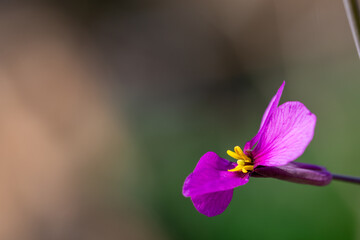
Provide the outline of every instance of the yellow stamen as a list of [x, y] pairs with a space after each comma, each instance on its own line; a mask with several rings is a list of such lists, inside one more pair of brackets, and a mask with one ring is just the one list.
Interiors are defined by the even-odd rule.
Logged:
[[235, 159], [242, 159], [242, 157], [238, 154], [230, 150], [227, 150], [227, 154], [231, 157]]
[[239, 146], [235, 146], [234, 148], [234, 152], [230, 150], [227, 151], [227, 154], [232, 157], [238, 160], [237, 162], [237, 166], [235, 168], [227, 170], [230, 172], [233, 172], [240, 171], [244, 173], [246, 173], [249, 171], [253, 171], [254, 167], [251, 158], [246, 155]]
[[243, 156], [244, 154], [242, 150], [239, 146], [235, 146], [234, 149], [234, 150], [238, 155]]
[[245, 162], [251, 163], [252, 161], [242, 150], [239, 146], [235, 146], [234, 148], [234, 152], [230, 150], [227, 151], [227, 154], [233, 158], [236, 159], [240, 160], [239, 159], [246, 161]]
[[242, 171], [243, 173], [247, 173], [249, 171], [253, 171], [254, 167], [253, 165], [247, 165], [242, 167]]
[[245, 166], [245, 164], [244, 160], [238, 160], [237, 163], [238, 165]]

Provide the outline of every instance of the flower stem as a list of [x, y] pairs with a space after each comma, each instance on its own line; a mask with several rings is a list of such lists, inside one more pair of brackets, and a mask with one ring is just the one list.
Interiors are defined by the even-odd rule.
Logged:
[[348, 18], [349, 23], [354, 40], [358, 54], [358, 55], [360, 59], [360, 16], [359, 9], [358, 5], [357, 0], [343, 0], [344, 5], [346, 14]]
[[346, 176], [344, 175], [332, 174], [333, 180], [337, 180], [347, 182], [358, 184], [360, 184], [360, 178], [358, 177]]

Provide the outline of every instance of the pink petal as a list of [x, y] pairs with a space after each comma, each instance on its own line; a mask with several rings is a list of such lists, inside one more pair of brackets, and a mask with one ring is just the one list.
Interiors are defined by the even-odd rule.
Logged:
[[263, 115], [259, 130], [257, 134], [248, 142], [245, 144], [244, 148], [245, 152], [247, 150], [251, 150], [254, 146], [259, 140], [264, 129], [263, 126], [266, 125], [270, 118], [273, 112], [277, 109], [285, 84], [285, 81], [284, 81], [273, 98], [271, 100]]
[[249, 178], [249, 173], [245, 174], [241, 172], [229, 172], [226, 170], [234, 168], [237, 165], [225, 159], [219, 157], [216, 153], [209, 152], [201, 157], [197, 165], [194, 170], [186, 179], [183, 186], [183, 195], [186, 197], [192, 197], [209, 193], [217, 192], [232, 189], [239, 186], [247, 183]]
[[220, 214], [226, 209], [230, 202], [232, 198], [233, 194], [233, 189], [229, 190], [223, 191], [218, 192], [210, 193], [202, 195], [191, 197], [191, 199], [193, 203], [195, 208], [201, 213], [209, 217], [215, 216]]
[[301, 102], [286, 102], [276, 109], [270, 117], [268, 122], [265, 122], [263, 127], [264, 129], [255, 148], [252, 152], [252, 154], [255, 160], [255, 166], [261, 165], [266, 166], [279, 166], [284, 165], [292, 161], [301, 156], [312, 139], [313, 138], [316, 121], [316, 116], [309, 111]]

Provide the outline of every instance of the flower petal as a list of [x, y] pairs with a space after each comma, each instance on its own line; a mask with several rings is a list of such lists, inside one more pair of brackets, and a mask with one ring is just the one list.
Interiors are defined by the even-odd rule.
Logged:
[[252, 154], [255, 160], [255, 166], [261, 165], [266, 166], [279, 166], [284, 165], [296, 159], [303, 153], [313, 137], [316, 121], [316, 116], [312, 113], [300, 102], [286, 102], [274, 111], [270, 117], [269, 121], [264, 123], [264, 130], [255, 148], [252, 152]]
[[191, 198], [195, 208], [201, 213], [209, 217], [215, 216], [220, 214], [226, 209], [230, 202], [232, 198], [233, 194], [233, 189], [230, 190], [222, 191], [205, 194], [192, 197]]
[[208, 152], [200, 158], [198, 163], [193, 172], [186, 179], [183, 186], [183, 195], [186, 197], [192, 197], [209, 193], [217, 192], [232, 189], [239, 186], [247, 183], [249, 178], [249, 173], [246, 174], [241, 172], [232, 172], [226, 171], [233, 168], [237, 165], [236, 164], [225, 159], [219, 157], [216, 153], [212, 152]]
[[259, 130], [258, 132], [250, 141], [245, 144], [244, 148], [245, 152], [247, 150], [251, 150], [258, 141], [261, 136], [264, 129], [263, 126], [267, 124], [273, 112], [277, 109], [285, 84], [285, 81], [284, 81], [273, 98], [271, 100], [263, 115]]

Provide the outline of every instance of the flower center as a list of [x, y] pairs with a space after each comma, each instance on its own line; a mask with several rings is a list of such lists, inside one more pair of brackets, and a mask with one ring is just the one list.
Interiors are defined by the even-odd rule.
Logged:
[[251, 158], [246, 155], [239, 146], [235, 146], [234, 149], [234, 151], [228, 150], [227, 153], [229, 156], [233, 158], [239, 160], [237, 161], [237, 165], [235, 168], [227, 170], [230, 172], [234, 172], [241, 171], [244, 173], [246, 173], [249, 171], [253, 171], [254, 167], [253, 163]]

